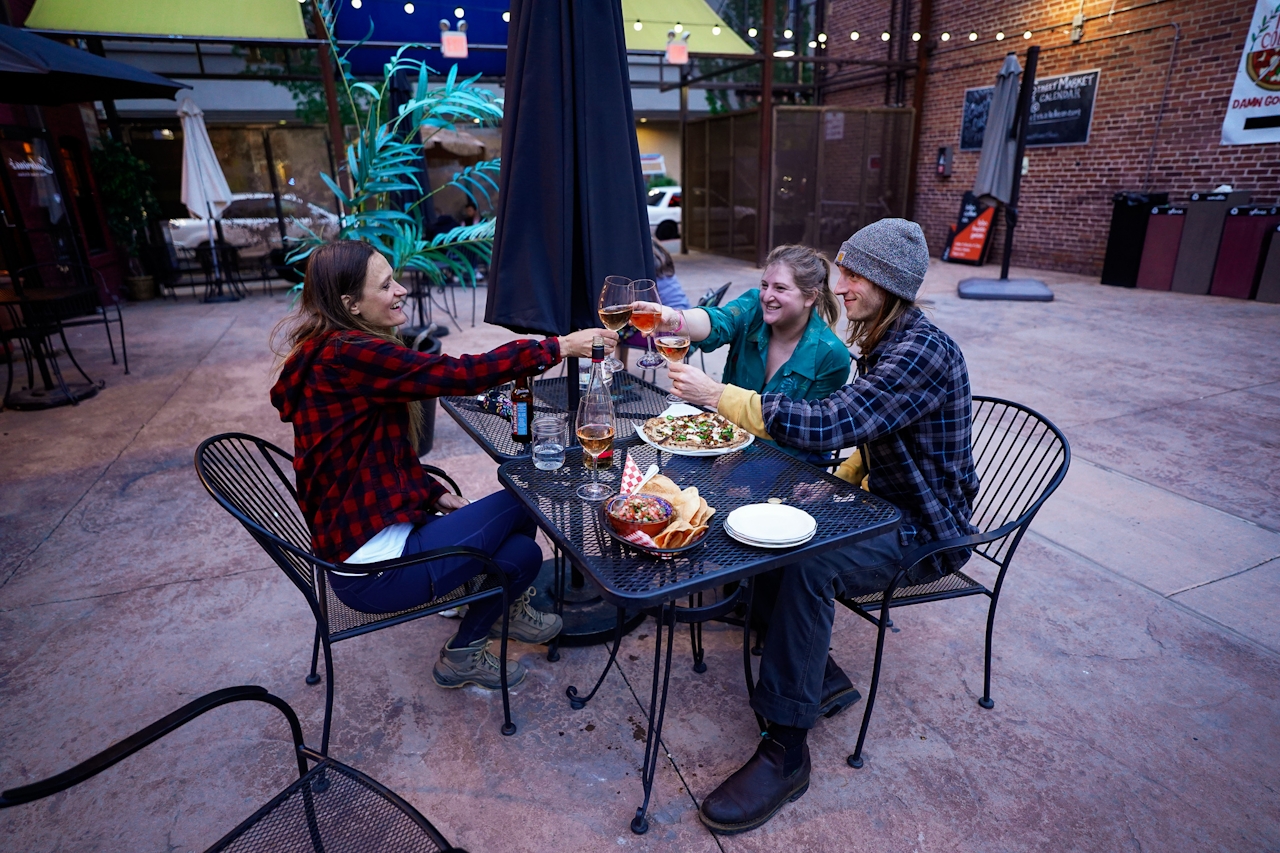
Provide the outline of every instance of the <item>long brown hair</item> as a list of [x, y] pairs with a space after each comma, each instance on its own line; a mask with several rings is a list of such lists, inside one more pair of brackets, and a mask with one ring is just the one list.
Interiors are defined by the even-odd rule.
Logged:
[[[308, 341], [339, 331], [361, 331], [403, 346], [403, 342], [393, 330], [372, 325], [360, 316], [351, 313], [341, 300], [344, 295], [358, 301], [363, 293], [369, 262], [376, 252], [375, 247], [361, 241], [339, 240], [325, 245], [314, 251], [308, 259], [301, 297], [296, 310], [280, 321], [271, 334], [272, 349], [286, 362]], [[410, 439], [416, 449], [422, 432], [424, 417], [420, 402], [409, 403], [410, 425]], [[276, 338], [282, 335], [287, 349], [284, 353], [276, 345]]]
[[831, 264], [821, 253], [809, 247], [797, 244], [776, 246], [766, 258], [765, 267], [778, 263], [788, 267], [798, 289], [807, 296], [817, 296], [815, 305], [820, 316], [829, 327], [834, 328], [839, 318], [839, 302], [830, 287]]
[[916, 302], [904, 299], [881, 288], [885, 299], [874, 317], [856, 321], [850, 319], [847, 332], [847, 342], [849, 346], [857, 346], [861, 355], [867, 355], [874, 351], [886, 333], [890, 330], [912, 309], [918, 307]]

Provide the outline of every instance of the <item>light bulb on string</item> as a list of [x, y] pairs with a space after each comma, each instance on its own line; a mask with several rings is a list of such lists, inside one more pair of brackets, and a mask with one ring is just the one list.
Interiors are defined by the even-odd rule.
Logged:
[[891, 39], [891, 34], [887, 31], [882, 33], [881, 38], [882, 41], [887, 42]]
[[919, 42], [921, 38], [921, 34], [918, 32], [914, 32], [911, 37], [912, 42]]
[[747, 32], [749, 37], [754, 38], [757, 36], [758, 30], [755, 27], [749, 28]]
[[996, 41], [1003, 41], [1005, 37], [1004, 31], [998, 31], [996, 34]]
[[721, 32], [721, 28], [718, 24], [712, 27], [712, 34], [718, 36]]
[[827, 40], [827, 35], [824, 33], [819, 33], [817, 37], [817, 41], [824, 44]]
[[643, 24], [638, 18], [633, 25], [633, 29], [636, 31], [641, 31], [643, 28]]
[[976, 41], [978, 37], [977, 33], [975, 32], [971, 32], [968, 37], [971, 42]]
[[783, 35], [785, 39], [791, 39], [793, 36], [793, 31], [789, 28], [784, 30]]
[[675, 23], [673, 28], [674, 32], [678, 34], [683, 32], [683, 27], [680, 22]]
[[857, 41], [860, 37], [860, 33], [857, 31], [852, 31], [850, 34], [850, 39], [853, 41]]
[[1028, 30], [1024, 32], [1023, 37], [1026, 40], [1030, 40], [1032, 37], [1032, 31]]
[[358, 9], [362, 7], [362, 0], [352, 0], [351, 5], [353, 9]]
[[502, 20], [507, 23], [511, 22], [510, 21], [510, 12], [505, 10], [502, 14]]
[[815, 40], [811, 40], [808, 44], [809, 49], [816, 49], [819, 43]]
[[455, 17], [458, 19], [461, 19], [465, 17], [465, 10], [461, 7], [456, 7], [454, 10]]
[[951, 36], [949, 32], [943, 32], [940, 36], [940, 41], [946, 42], [950, 40]]
[[415, 10], [414, 3], [405, 3], [403, 9], [408, 14], [413, 14]]

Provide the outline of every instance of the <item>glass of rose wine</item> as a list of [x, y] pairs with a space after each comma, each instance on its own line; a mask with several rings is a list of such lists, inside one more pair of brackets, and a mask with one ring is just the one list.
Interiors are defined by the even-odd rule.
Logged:
[[[615, 433], [615, 423], [611, 397], [606, 394], [593, 393], [582, 396], [578, 406], [576, 434], [584, 452], [584, 461], [588, 457], [595, 461], [606, 451], [611, 449]], [[592, 481], [579, 487], [576, 494], [581, 498], [592, 502], [604, 500], [612, 494], [612, 489], [598, 481], [598, 465], [591, 465]]]
[[[623, 276], [612, 275], [605, 278], [600, 294], [598, 312], [603, 326], [613, 332], [620, 332], [630, 321], [632, 314], [631, 304], [634, 300], [631, 280]], [[625, 365], [614, 356], [610, 354], [603, 363], [611, 373], [616, 373], [625, 369]]]
[[[630, 318], [630, 323], [646, 337], [646, 354], [637, 362], [642, 368], [653, 369], [665, 364], [663, 359], [653, 352], [653, 335], [661, 319], [661, 309], [635, 307]], [[642, 279], [632, 281], [633, 299], [638, 303], [649, 303], [656, 306], [662, 306], [656, 284], [653, 280]]]
[[[656, 344], [658, 352], [667, 363], [675, 363], [686, 358], [690, 345], [690, 339], [687, 332], [682, 330], [678, 333], [666, 332], [656, 335]], [[681, 398], [672, 393], [665, 396], [668, 403], [680, 403], [684, 402]]]

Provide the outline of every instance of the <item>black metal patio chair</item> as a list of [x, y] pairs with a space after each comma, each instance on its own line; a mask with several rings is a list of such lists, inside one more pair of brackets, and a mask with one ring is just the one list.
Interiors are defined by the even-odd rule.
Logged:
[[[1020, 404], [991, 397], [973, 396], [972, 450], [980, 487], [970, 520], [981, 532], [969, 536], [929, 543], [905, 554], [900, 569], [885, 591], [837, 601], [878, 628], [872, 675], [856, 747], [847, 760], [855, 768], [863, 767], [863, 748], [878, 689], [886, 631], [892, 624], [890, 609], [985, 594], [990, 600], [986, 622], [983, 695], [977, 702], [986, 710], [995, 706], [990, 696], [992, 639], [996, 607], [1010, 562], [1021, 540], [1041, 506], [1063, 481], [1070, 462], [1070, 446], [1060, 430], [1037, 412]], [[996, 579], [990, 589], [960, 570], [925, 584], [907, 585], [907, 571], [931, 555], [970, 548], [974, 557], [985, 558], [997, 568]], [[751, 690], [750, 655], [743, 652]]]
[[361, 850], [389, 853], [466, 853], [450, 844], [432, 824], [405, 800], [370, 777], [305, 746], [298, 717], [287, 703], [258, 685], [227, 688], [205, 695], [64, 772], [44, 780], [4, 791], [0, 796], [0, 809], [29, 803], [76, 786], [217, 707], [235, 702], [256, 701], [272, 705], [283, 713], [291, 730], [299, 778], [207, 850], [237, 853], [281, 853], [285, 851], [324, 853], [356, 853]]
[[[495, 596], [503, 601], [503, 622], [500, 649], [504, 736], [514, 734], [517, 727], [512, 723], [506, 669], [509, 610], [505, 573], [487, 554], [474, 548], [455, 546], [369, 564], [335, 564], [322, 560], [311, 551], [309, 529], [299, 509], [292, 471], [292, 456], [266, 440], [240, 432], [216, 435], [202, 442], [195, 453], [195, 466], [201, 481], [213, 498], [242, 524], [304, 596], [316, 621], [311, 669], [305, 681], [312, 686], [321, 681], [317, 671], [319, 652], [323, 648], [326, 673], [326, 696], [321, 752], [327, 754], [334, 702], [333, 643]], [[449, 557], [470, 556], [484, 565], [486, 570], [463, 585], [423, 605], [395, 613], [367, 613], [353, 609], [339, 599], [328, 582], [327, 571], [374, 575]], [[461, 494], [455, 482], [442, 471], [429, 465], [423, 467]]]

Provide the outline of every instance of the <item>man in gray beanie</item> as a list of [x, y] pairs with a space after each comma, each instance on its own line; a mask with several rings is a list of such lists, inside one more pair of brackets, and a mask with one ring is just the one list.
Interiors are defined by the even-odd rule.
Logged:
[[779, 394], [760, 394], [716, 382], [689, 365], [670, 365], [676, 394], [691, 402], [712, 407], [755, 435], [803, 450], [825, 452], [856, 448], [836, 474], [894, 503], [904, 516], [899, 529], [786, 567], [770, 620], [752, 707], [768, 724], [754, 756], [703, 800], [699, 816], [712, 831], [728, 834], [756, 828], [807, 790], [811, 771], [807, 734], [821, 716], [833, 716], [860, 696], [829, 654], [836, 599], [884, 592], [897, 577], [899, 586], [927, 582], [960, 569], [969, 552], [947, 552], [905, 565], [903, 557], [918, 546], [976, 532], [969, 520], [978, 485], [970, 448], [971, 394], [965, 361], [956, 343], [927, 319], [914, 302], [930, 262], [924, 235], [916, 222], [886, 218], [865, 227], [846, 240], [836, 258], [841, 277], [832, 290], [845, 303], [850, 343], [860, 351], [856, 377], [829, 397], [816, 401], [793, 400]]

